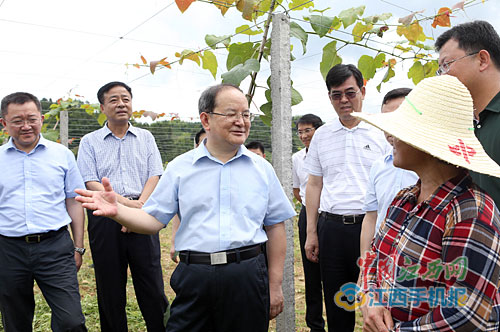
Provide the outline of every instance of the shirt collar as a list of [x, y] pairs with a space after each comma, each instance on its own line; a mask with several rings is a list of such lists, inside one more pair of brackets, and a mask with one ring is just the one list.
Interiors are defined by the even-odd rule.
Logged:
[[[44, 138], [42, 134], [40, 133], [39, 137], [40, 137], [38, 142], [37, 144], [30, 153], [31, 153], [37, 149], [39, 145], [45, 148], [47, 145], [48, 140]], [[8, 150], [12, 149], [21, 151], [14, 145], [12, 137], [11, 137], [5, 145], [7, 151]]]
[[500, 113], [500, 92], [495, 95], [495, 96], [488, 104], [485, 109], [486, 110], [497, 113]]
[[[216, 158], [212, 156], [205, 146], [206, 142], [205, 138], [200, 145], [196, 148], [195, 147], [194, 152], [192, 164], [194, 164], [199, 160], [205, 157], [222, 164], [222, 162]], [[253, 155], [257, 156], [256, 154], [248, 150], [244, 145], [240, 145], [240, 146], [235, 156], [228, 161], [227, 163], [228, 163], [242, 156], [245, 156], [252, 159]], [[261, 158], [260, 155], [259, 158]]]
[[341, 122], [339, 118], [336, 118], [332, 123], [331, 130], [334, 132], [341, 130], [352, 131], [359, 129], [369, 129], [371, 125], [363, 121], [362, 121], [356, 126], [350, 129], [346, 128]]
[[[107, 125], [108, 123], [106, 122], [104, 126], [101, 129], [101, 137], [103, 140], [108, 136], [113, 134], [112, 132]], [[138, 136], [138, 129], [135, 127], [129, 122], [128, 121], [129, 126], [126, 133], [124, 137], [129, 133], [129, 132], [135, 136]]]

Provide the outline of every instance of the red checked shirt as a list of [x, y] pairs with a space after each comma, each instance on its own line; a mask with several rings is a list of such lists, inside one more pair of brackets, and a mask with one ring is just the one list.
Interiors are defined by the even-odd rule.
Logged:
[[428, 200], [417, 204], [417, 200], [420, 190], [420, 181], [414, 186], [403, 190], [396, 196], [380, 229], [372, 245], [372, 252], [364, 263], [363, 280], [365, 290], [369, 290], [378, 294], [381, 304], [389, 309], [394, 320], [396, 331], [498, 331], [500, 307], [499, 285], [500, 267], [500, 230], [499, 213], [491, 198], [475, 184], [467, 173], [463, 173], [440, 186]]

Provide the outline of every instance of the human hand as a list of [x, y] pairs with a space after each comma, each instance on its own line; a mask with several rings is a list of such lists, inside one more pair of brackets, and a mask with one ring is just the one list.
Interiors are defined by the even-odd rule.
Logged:
[[284, 307], [284, 299], [281, 284], [277, 285], [271, 285], [270, 283], [269, 287], [270, 293], [270, 312], [269, 319], [272, 320], [282, 312]]
[[82, 255], [79, 253], [75, 251], [74, 253], [74, 257], [77, 271], [77, 273], [80, 269], [82, 264], [83, 258], [82, 260]]
[[391, 315], [389, 310], [382, 306], [369, 306], [368, 304], [361, 307], [361, 311], [363, 316], [363, 332], [390, 332], [394, 327], [394, 323]]
[[92, 210], [94, 210], [93, 214], [97, 216], [115, 217], [118, 212], [118, 205], [116, 195], [112, 188], [112, 187], [108, 178], [104, 177], [102, 180], [102, 184], [104, 187], [104, 191], [94, 191], [82, 189], [76, 189], [75, 192], [80, 195], [75, 198], [77, 201], [81, 202], [83, 207]]
[[170, 248], [170, 257], [173, 262], [178, 263], [178, 254], [176, 254], [176, 251], [174, 246], [173, 244]]
[[307, 259], [315, 263], [319, 263], [319, 247], [317, 234], [309, 234], [308, 232], [306, 239], [305, 246], [305, 250]]

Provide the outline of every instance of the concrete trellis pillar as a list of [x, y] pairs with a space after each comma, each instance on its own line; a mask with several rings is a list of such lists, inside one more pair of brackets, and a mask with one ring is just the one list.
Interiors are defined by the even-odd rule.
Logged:
[[[271, 35], [272, 42], [271, 51], [271, 86], [272, 108], [272, 163], [279, 179], [290, 200], [292, 200], [292, 117], [291, 110], [290, 47], [290, 33], [289, 18], [284, 14], [274, 14]], [[286, 220], [285, 224], [287, 237], [287, 249], [283, 281], [284, 309], [277, 319], [277, 332], [283, 332], [295, 331], [295, 299], [294, 276], [294, 227], [293, 220]]]

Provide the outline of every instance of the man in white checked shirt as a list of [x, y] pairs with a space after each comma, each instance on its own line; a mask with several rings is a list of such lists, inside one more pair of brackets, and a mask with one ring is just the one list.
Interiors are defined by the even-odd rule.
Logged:
[[323, 286], [328, 326], [329, 331], [354, 331], [355, 313], [347, 311], [334, 303], [334, 297], [341, 286], [349, 282], [356, 282], [359, 274], [357, 263], [360, 253], [360, 239], [361, 225], [364, 215], [362, 209], [370, 171], [373, 162], [390, 151], [390, 147], [381, 131], [364, 123], [352, 116], [352, 112], [361, 112], [365, 91], [362, 73], [353, 65], [338, 64], [331, 69], [326, 78], [328, 96], [339, 118], [322, 126], [316, 131], [310, 144], [303, 170], [310, 173], [306, 190], [307, 222], [307, 236], [305, 247], [307, 258], [314, 262], [319, 262]]
[[[107, 122], [102, 128], [84, 136], [80, 143], [77, 162], [87, 189], [101, 191], [105, 189], [99, 180], [105, 177], [110, 178], [114, 186], [117, 198], [120, 203], [127, 206], [140, 209], [155, 188], [163, 171], [161, 157], [153, 136], [149, 131], [132, 126], [129, 121], [132, 114], [132, 89], [122, 82], [110, 82], [98, 90], [98, 98], [101, 105], [101, 111], [107, 116]], [[133, 233], [109, 218], [94, 215], [88, 210], [88, 228], [90, 245], [95, 271], [101, 327], [101, 331], [127, 331], [127, 318], [125, 310], [126, 298], [127, 268], [130, 267], [138, 303], [146, 323], [148, 331], [164, 331], [163, 316], [168, 304], [165, 294], [160, 261], [160, 247], [158, 234], [148, 235]]]

